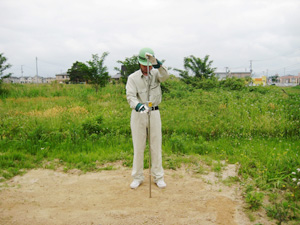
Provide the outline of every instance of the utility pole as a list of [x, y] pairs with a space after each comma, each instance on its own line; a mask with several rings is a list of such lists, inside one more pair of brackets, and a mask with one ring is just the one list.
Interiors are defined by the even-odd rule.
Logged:
[[268, 69], [266, 69], [267, 73], [266, 71], [266, 86], [269, 82], [267, 81], [269, 80], [268, 73]]
[[250, 60], [250, 73], [252, 77], [252, 60]]
[[38, 58], [36, 56], [36, 76], [38, 76]]
[[21, 77], [23, 77], [23, 65], [21, 65]]

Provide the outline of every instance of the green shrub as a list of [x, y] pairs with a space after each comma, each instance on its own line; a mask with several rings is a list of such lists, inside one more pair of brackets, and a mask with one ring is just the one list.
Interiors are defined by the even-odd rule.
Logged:
[[205, 78], [203, 79], [195, 78], [194, 85], [197, 89], [198, 88], [205, 90], [209, 90], [215, 88], [219, 86], [219, 82], [218, 82], [217, 78], [213, 77], [212, 78], [206, 79]]
[[82, 128], [85, 133], [89, 135], [96, 134], [100, 134], [102, 130], [102, 124], [103, 118], [101, 115], [99, 116], [88, 118], [82, 123]]
[[238, 78], [234, 77], [230, 78], [228, 78], [224, 80], [221, 80], [219, 84], [220, 86], [221, 87], [225, 89], [232, 90], [241, 90], [245, 88], [247, 84], [247, 81], [246, 83], [245, 79]]
[[[290, 220], [293, 214], [293, 212], [292, 214], [293, 209], [290, 202], [285, 201], [278, 203], [274, 203], [273, 205], [269, 205], [266, 207], [265, 208], [268, 216], [278, 221], [277, 224], [280, 225], [284, 222], [286, 222]], [[299, 210], [298, 211], [299, 213]], [[295, 217], [295, 214], [294, 215]]]

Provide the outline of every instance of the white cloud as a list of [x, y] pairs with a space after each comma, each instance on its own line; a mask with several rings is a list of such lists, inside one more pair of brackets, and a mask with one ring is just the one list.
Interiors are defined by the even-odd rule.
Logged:
[[[110, 52], [106, 62], [111, 74], [115, 73], [113, 68], [120, 65], [115, 61], [124, 59], [138, 53], [139, 49], [145, 46], [152, 47], [159, 59], [165, 59], [168, 66], [182, 69], [183, 63], [183, 58], [192, 54], [202, 58], [206, 55], [210, 55], [210, 59], [214, 61], [214, 65], [221, 71], [226, 67], [235, 68], [241, 70], [249, 69], [249, 61], [253, 59], [253, 69], [258, 75], [267, 70], [273, 73], [279, 72], [283, 75], [282, 68], [299, 63], [300, 31], [298, 27], [300, 4], [299, 0], [259, 0], [250, 1], [242, 0], [187, 0], [183, 1], [175, 0], [153, 0], [149, 2], [138, 0], [115, 0], [105, 1], [93, 0], [83, 1], [75, 0], [71, 1], [49, 0], [1, 0], [0, 5], [1, 10], [0, 19], [0, 52], [3, 52], [13, 66], [11, 70], [16, 76], [20, 75], [20, 66], [25, 64], [24, 75], [35, 75], [35, 56], [40, 60], [39, 68], [40, 75], [47, 76], [53, 76], [57, 73], [67, 70], [76, 60], [84, 62], [91, 59], [91, 55], [96, 53], [100, 55], [105, 51]], [[300, 64], [289, 68], [296, 74], [300, 71]]]

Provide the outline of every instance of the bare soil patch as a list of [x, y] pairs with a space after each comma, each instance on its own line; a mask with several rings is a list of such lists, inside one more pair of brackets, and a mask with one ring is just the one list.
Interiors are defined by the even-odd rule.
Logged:
[[214, 173], [203, 175], [195, 175], [186, 168], [182, 168], [176, 171], [170, 170], [165, 170], [166, 189], [160, 189], [152, 183], [152, 198], [149, 198], [149, 189], [148, 170], [144, 170], [146, 180], [137, 190], [131, 190], [129, 186], [132, 179], [130, 169], [120, 167], [116, 170], [94, 172], [83, 174], [79, 171], [74, 170], [67, 173], [57, 171], [41, 169], [31, 170], [22, 176], [17, 176], [0, 186], [0, 224], [49, 224], [62, 225], [70, 224], [74, 225], [81, 224], [95, 224], [100, 225], [113, 224], [170, 224], [239, 225], [247, 225], [261, 223], [265, 225], [274, 224], [262, 217], [251, 223], [244, 211], [244, 204], [238, 184], [226, 186], [219, 179], [225, 179], [229, 176], [236, 176], [235, 167], [230, 164], [223, 173], [222, 178], [216, 178]]

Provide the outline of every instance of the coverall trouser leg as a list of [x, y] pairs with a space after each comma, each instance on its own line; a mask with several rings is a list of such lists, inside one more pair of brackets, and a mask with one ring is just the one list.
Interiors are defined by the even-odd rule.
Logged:
[[[131, 116], [131, 127], [133, 143], [134, 153], [132, 175], [133, 178], [141, 182], [144, 180], [143, 170], [144, 168], [144, 152], [146, 145], [147, 136], [148, 120], [148, 113], [140, 113], [133, 110]], [[161, 121], [159, 109], [151, 112], [150, 117], [150, 129], [151, 135], [150, 133], [151, 161], [151, 172], [155, 182], [163, 178], [164, 172], [162, 165], [162, 142]]]

